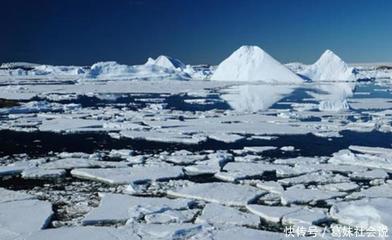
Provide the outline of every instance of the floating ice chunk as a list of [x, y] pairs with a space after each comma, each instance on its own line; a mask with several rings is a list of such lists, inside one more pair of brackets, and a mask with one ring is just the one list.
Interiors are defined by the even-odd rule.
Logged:
[[346, 100], [342, 100], [330, 101], [332, 100], [326, 101], [328, 100], [324, 100], [320, 102], [319, 106], [319, 110], [322, 111], [334, 111], [338, 112], [341, 111], [345, 111], [349, 110], [350, 107]]
[[39, 126], [39, 130], [41, 131], [62, 132], [71, 132], [90, 131], [94, 131], [101, 130], [102, 128], [103, 122], [99, 120], [93, 120], [76, 118], [72, 119], [62, 118], [58, 118], [60, 119], [44, 120], [43, 120], [41, 125]]
[[162, 157], [164, 161], [171, 163], [176, 164], [188, 165], [194, 163], [198, 161], [201, 161], [206, 159], [206, 156], [204, 155], [170, 155], [172, 156]]
[[106, 122], [104, 123], [103, 124], [103, 128], [110, 131], [111, 130], [145, 130], [150, 128], [139, 124], [130, 122]]
[[318, 186], [319, 189], [327, 191], [331, 191], [346, 192], [353, 191], [358, 189], [361, 187], [357, 184], [352, 182], [345, 182], [343, 183], [337, 183], [322, 185]]
[[208, 138], [216, 140], [221, 142], [228, 143], [234, 143], [239, 141], [245, 139], [245, 137], [237, 134], [222, 133], [218, 133], [216, 134], [212, 134], [208, 136]]
[[314, 166], [310, 166], [301, 164], [298, 164], [293, 167], [285, 165], [274, 165], [276, 170], [276, 177], [281, 178], [295, 177], [300, 175], [312, 173], [312, 172], [317, 171], [317, 170], [312, 167]]
[[274, 150], [278, 147], [270, 146], [253, 146], [251, 147], [244, 147], [244, 150], [248, 152], [255, 153], [259, 154], [264, 152], [267, 151]]
[[40, 165], [40, 168], [47, 169], [65, 169], [84, 168], [94, 167], [98, 167], [102, 164], [100, 162], [95, 160], [84, 158], [64, 158], [66, 159], [61, 159], [53, 161]]
[[246, 206], [247, 209], [254, 214], [259, 216], [265, 221], [275, 223], [280, 223], [283, 217], [284, 216], [290, 213], [292, 213], [300, 210], [302, 208], [298, 206], [287, 207], [273, 206], [275, 207], [260, 205], [255, 204], [251, 204]]
[[220, 171], [221, 169], [220, 164], [213, 160], [207, 160], [191, 166], [186, 166], [184, 169], [185, 174], [189, 176], [208, 175], [212, 175]]
[[366, 189], [362, 189], [362, 190], [358, 192], [354, 192], [348, 196], [346, 197], [352, 199], [364, 198], [362, 197], [371, 198], [392, 198], [392, 190], [391, 192], [392, 185], [390, 182], [389, 184], [385, 184], [378, 186], [373, 186]]
[[81, 222], [85, 225], [92, 225], [102, 223], [109, 223], [124, 222], [132, 218], [137, 218], [141, 215], [161, 212], [167, 210], [174, 210], [187, 209], [191, 202], [190, 200], [182, 199], [154, 198], [129, 196], [131, 195], [104, 193], [106, 194], [101, 194], [101, 201], [99, 206], [88, 213]]
[[392, 170], [392, 160], [390, 157], [383, 155], [358, 154], [356, 154], [348, 150], [341, 150], [338, 152], [333, 154], [333, 157], [329, 159], [329, 163], [343, 165], [350, 165], [367, 167], [372, 168], [380, 168], [388, 170]]
[[371, 147], [362, 146], [350, 145], [349, 148], [350, 150], [366, 154], [383, 155], [392, 155], [392, 149], [390, 148]]
[[120, 132], [120, 133], [122, 137], [133, 139], [152, 141], [163, 142], [171, 143], [194, 144], [198, 144], [203, 142], [207, 140], [207, 138], [206, 137], [198, 136], [186, 135], [179, 132], [170, 132], [152, 131], [154, 130], [148, 131], [138, 131], [124, 130]]
[[64, 176], [65, 176], [66, 172], [64, 169], [52, 169], [35, 168], [31, 168], [24, 170], [21, 175], [23, 179], [47, 179], [51, 180], [60, 178]]
[[207, 239], [206, 235], [208, 235], [211, 228], [205, 225], [185, 223], [183, 224], [136, 224], [134, 227], [136, 233], [144, 239], [158, 239], [167, 240], [188, 239]]
[[53, 213], [52, 210], [52, 206], [49, 202], [36, 200], [20, 200], [16, 201], [4, 202], [0, 203], [0, 224], [1, 228], [13, 233], [18, 234], [29, 234], [33, 232], [37, 231], [47, 226]]
[[3, 176], [12, 176], [20, 174], [23, 170], [27, 168], [27, 166], [19, 165], [10, 165], [6, 166], [0, 166], [0, 177]]
[[131, 240], [141, 239], [136, 234], [130, 231], [126, 231], [125, 229], [121, 229], [110, 227], [90, 227], [92, 226], [85, 227], [81, 227], [75, 226], [77, 227], [65, 227], [53, 229], [44, 230], [33, 233], [24, 239], [29, 240], [54, 240], [52, 239], [61, 240], [79, 239], [90, 240], [112, 240], [127, 239]]
[[208, 203], [204, 208], [201, 215], [197, 217], [195, 223], [206, 223], [214, 225], [231, 225], [244, 226], [257, 227], [260, 223], [260, 219], [255, 215], [240, 211], [234, 208], [230, 207], [223, 206], [219, 204], [213, 203]]
[[9, 108], [0, 109], [0, 113], [5, 114], [23, 114], [34, 113], [56, 111], [63, 110], [62, 105], [53, 103], [51, 103], [44, 101], [32, 101], [24, 104], [20, 106], [17, 106]]
[[112, 149], [109, 154], [109, 157], [113, 158], [117, 158], [126, 159], [130, 156], [132, 156], [134, 153], [134, 151], [129, 149]]
[[349, 100], [349, 103], [352, 108], [356, 110], [379, 110], [392, 109], [392, 101], [388, 98], [357, 98]]
[[370, 228], [376, 229], [373, 231], [377, 231], [382, 228], [387, 229], [392, 227], [392, 215], [390, 214], [392, 211], [392, 200], [385, 198], [375, 198], [373, 199], [365, 199], [356, 201], [344, 202], [337, 203], [333, 205], [330, 211], [332, 218], [336, 219], [339, 223], [351, 226], [355, 228], [356, 227], [362, 228], [366, 230]]
[[233, 157], [232, 155], [225, 152], [223, 152], [219, 151], [219, 152], [213, 154], [209, 154], [208, 156], [208, 160], [198, 162], [197, 161], [195, 165], [185, 167], [184, 170], [185, 174], [190, 176], [205, 175], [205, 174], [210, 175], [214, 174], [220, 171], [222, 166], [224, 166], [227, 162], [232, 161]]
[[0, 188], [0, 194], [1, 198], [0, 199], [0, 203], [2, 203], [14, 201], [26, 200], [35, 199], [36, 197], [32, 195], [18, 191], [13, 191], [2, 188]]
[[287, 189], [282, 193], [281, 200], [283, 205], [294, 204], [304, 204], [325, 200], [331, 199], [344, 196], [346, 195], [346, 193], [338, 192], [333, 192], [325, 191], [314, 189], [307, 189], [302, 186], [304, 185], [296, 185]]
[[180, 210], [182, 211], [176, 210], [169, 210], [171, 209], [161, 212], [157, 212], [146, 214], [144, 218], [147, 224], [165, 224], [178, 223], [182, 223], [191, 222], [194, 218], [194, 217], [198, 212], [198, 210]]
[[317, 185], [324, 184], [326, 184], [347, 182], [351, 181], [348, 178], [338, 174], [334, 174], [329, 172], [320, 171], [318, 172], [314, 172], [295, 177], [290, 178], [286, 178], [278, 180], [278, 182], [284, 185], [292, 185], [303, 184], [308, 185], [306, 184], [316, 183]]
[[166, 193], [170, 196], [202, 200], [209, 202], [218, 203], [226, 205], [243, 206], [254, 200], [258, 197], [266, 193], [266, 192], [250, 186], [244, 185], [239, 185], [228, 183], [206, 183], [202, 184], [196, 184], [179, 188], [174, 190], [170, 190]]
[[372, 169], [374, 170], [359, 172], [355, 172], [349, 175], [350, 179], [357, 180], [368, 180], [383, 179], [387, 179], [389, 176], [387, 172], [381, 169]]
[[307, 208], [302, 208], [297, 211], [294, 211], [283, 216], [282, 221], [283, 225], [293, 225], [296, 227], [308, 227], [312, 225], [319, 224], [328, 220], [328, 218], [324, 211], [314, 208], [311, 209]]
[[[275, 171], [277, 167], [276, 165], [261, 163], [236, 162], [231, 162], [227, 164], [226, 164], [223, 169], [224, 171], [219, 172], [214, 175], [217, 178], [224, 181], [228, 181], [232, 182], [237, 181], [242, 179], [253, 178], [259, 178], [268, 172], [275, 172]], [[287, 166], [283, 166], [281, 167], [285, 167]]]
[[295, 147], [293, 146], [284, 146], [280, 148], [280, 150], [285, 151], [294, 151], [295, 149]]
[[266, 181], [268, 182], [262, 181], [260, 181], [256, 183], [256, 187], [273, 193], [277, 193], [279, 194], [283, 192], [284, 191], [284, 187], [283, 189], [282, 185], [275, 181]]
[[105, 183], [117, 185], [122, 184], [138, 183], [152, 181], [157, 181], [164, 180], [181, 177], [183, 174], [182, 168], [177, 166], [133, 166], [135, 167], [119, 168], [90, 169], [75, 169], [71, 171], [72, 176], [80, 178], [101, 181]]
[[237, 239], [246, 240], [260, 240], [264, 239], [273, 240], [282, 240], [287, 239], [286, 235], [282, 233], [272, 232], [247, 228], [241, 227], [230, 227], [230, 228], [219, 230], [214, 234], [214, 240], [239, 240]]
[[305, 166], [309, 164], [313, 165], [315, 164], [319, 164], [325, 161], [326, 159], [327, 158], [313, 157], [305, 157], [299, 156], [301, 157], [291, 158], [279, 159], [275, 159], [274, 162], [276, 164], [295, 165], [305, 165]]

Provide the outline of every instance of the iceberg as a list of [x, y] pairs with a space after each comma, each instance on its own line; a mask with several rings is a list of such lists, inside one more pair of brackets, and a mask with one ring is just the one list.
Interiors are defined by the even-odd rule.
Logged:
[[314, 64], [307, 67], [303, 70], [297, 73], [311, 80], [316, 81], [356, 81], [355, 73], [355, 69], [349, 66], [338, 56], [330, 50], [326, 50], [321, 56]]
[[151, 58], [148, 58], [147, 62], [144, 64], [148, 66], [151, 65], [153, 65], [169, 69], [176, 70], [180, 70], [180, 71], [186, 68], [186, 65], [179, 60], [168, 56], [162, 55], [161, 55], [155, 59]]
[[167, 60], [160, 59], [155, 60], [149, 59], [146, 64], [142, 65], [134, 65], [130, 66], [118, 63], [114, 61], [103, 62], [99, 62], [92, 65], [90, 69], [85, 76], [88, 78], [99, 79], [131, 79], [165, 79], [186, 80], [190, 79], [190, 76], [182, 71], [180, 68], [176, 69], [168, 58], [166, 58]]
[[218, 81], [241, 81], [250, 82], [261, 81], [271, 83], [300, 83], [304, 81], [285, 66], [280, 63], [262, 49], [256, 46], [242, 46], [221, 63], [219, 65], [214, 73], [211, 77], [211, 80]]

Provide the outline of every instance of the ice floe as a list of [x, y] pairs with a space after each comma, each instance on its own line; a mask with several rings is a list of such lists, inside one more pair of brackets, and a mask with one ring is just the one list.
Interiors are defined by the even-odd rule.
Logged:
[[258, 227], [260, 221], [259, 217], [249, 213], [243, 212], [237, 209], [220, 205], [215, 203], [208, 203], [204, 208], [200, 216], [198, 216], [195, 222], [198, 223], [206, 223], [219, 226], [222, 225], [234, 225], [241, 226]]
[[356, 201], [352, 201], [337, 203], [333, 205], [330, 212], [332, 217], [338, 221], [339, 223], [353, 227], [362, 228], [366, 230], [373, 229], [373, 231], [377, 231], [382, 228], [386, 229], [390, 229], [392, 226], [392, 219], [391, 212], [392, 200], [387, 198], [375, 198], [371, 199], [364, 199]]
[[99, 206], [91, 211], [83, 218], [82, 223], [85, 225], [94, 225], [121, 222], [125, 222], [129, 220], [138, 219], [148, 214], [161, 213], [170, 210], [187, 210], [191, 203], [191, 200], [181, 199], [155, 198], [149, 197], [139, 197], [122, 194], [100, 193], [101, 199]]
[[52, 210], [52, 206], [49, 202], [37, 200], [18, 200], [16, 201], [12, 201], [4, 202], [0, 203], [0, 233], [4, 230], [17, 236], [21, 236], [26, 235], [44, 228], [48, 225], [51, 217], [53, 213]]
[[176, 178], [183, 176], [183, 172], [181, 167], [166, 165], [168, 166], [137, 166], [125, 168], [104, 168], [100, 169], [86, 168], [75, 169], [71, 171], [71, 174], [76, 177], [84, 179], [89, 179], [99, 181], [110, 184], [122, 184], [139, 183], [143, 182], [164, 180]]
[[[266, 193], [266, 192], [250, 186], [244, 185], [239, 185], [228, 183], [206, 183], [202, 184], [197, 184], [191, 185], [168, 191], [167, 194], [174, 197], [195, 199], [199, 200], [203, 200], [208, 202], [217, 203], [228, 205], [240, 206], [245, 205], [253, 201], [258, 197]], [[231, 194], [236, 191], [236, 194]]]

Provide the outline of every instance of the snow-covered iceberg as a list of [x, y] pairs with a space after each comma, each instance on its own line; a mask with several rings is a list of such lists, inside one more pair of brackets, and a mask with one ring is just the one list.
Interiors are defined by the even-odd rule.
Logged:
[[221, 63], [219, 65], [214, 73], [211, 77], [211, 80], [222, 81], [241, 81], [250, 82], [261, 81], [271, 83], [301, 83], [303, 80], [298, 76], [267, 53], [267, 52], [256, 46], [242, 46]]
[[5, 63], [0, 65], [0, 76], [44, 76], [48, 75], [53, 76], [76, 76], [85, 74], [87, 68], [79, 66], [57, 66], [51, 65], [30, 63], [18, 62], [12, 63]]
[[182, 62], [179, 60], [168, 56], [162, 55], [161, 55], [155, 59], [151, 58], [148, 58], [147, 63], [146, 61], [145, 65], [153, 65], [169, 69], [176, 70], [181, 70], [185, 69], [186, 65]]
[[[114, 61], [103, 62], [99, 62], [92, 65], [89, 71], [86, 75], [86, 78], [103, 79], [108, 79], [112, 78], [121, 79], [166, 79], [185, 80], [190, 79], [189, 75], [185, 73], [179, 68], [170, 67], [166, 60], [160, 59], [157, 65], [156, 60], [149, 59], [146, 64], [142, 65], [134, 65], [132, 66], [120, 64]], [[168, 67], [164, 67], [165, 63]]]
[[297, 73], [311, 80], [316, 81], [355, 81], [356, 79], [355, 73], [355, 69], [349, 66], [338, 56], [330, 50], [326, 50], [321, 56], [314, 64], [307, 67], [303, 70]]

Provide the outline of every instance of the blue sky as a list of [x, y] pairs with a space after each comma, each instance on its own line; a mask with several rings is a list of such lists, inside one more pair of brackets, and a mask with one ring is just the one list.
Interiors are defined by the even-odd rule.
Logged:
[[0, 62], [17, 61], [26, 61], [53, 64], [66, 64], [85, 65], [104, 60], [113, 60], [127, 64], [135, 64], [144, 63], [148, 56], [154, 57], [164, 54], [178, 58], [185, 62], [194, 64], [203, 63], [217, 64], [240, 46], [247, 44], [258, 45], [282, 62], [299, 61], [309, 63], [314, 62], [325, 49], [332, 49], [348, 62], [371, 62], [392, 61], [392, 1], [388, 0], [61, 0], [1, 0], [0, 19], [2, 23], [0, 42], [2, 49], [0, 53]]

